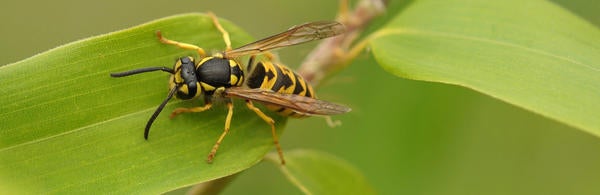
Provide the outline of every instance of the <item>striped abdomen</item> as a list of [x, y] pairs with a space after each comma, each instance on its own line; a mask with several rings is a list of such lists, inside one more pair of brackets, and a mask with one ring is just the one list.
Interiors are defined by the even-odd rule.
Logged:
[[[284, 94], [294, 94], [314, 98], [314, 93], [312, 87], [300, 76], [284, 65], [275, 64], [269, 61], [262, 61], [255, 64], [254, 67], [250, 68], [251, 73], [247, 79], [246, 84], [249, 88], [256, 88], [267, 89]], [[270, 105], [266, 105], [267, 108], [284, 116], [300, 117], [307, 116], [305, 115], [283, 107]]]

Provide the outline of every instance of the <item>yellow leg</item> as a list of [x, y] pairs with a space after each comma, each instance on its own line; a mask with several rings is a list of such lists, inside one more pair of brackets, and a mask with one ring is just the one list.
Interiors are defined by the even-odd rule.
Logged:
[[339, 0], [338, 17], [338, 18], [340, 21], [344, 21], [348, 19], [349, 17], [349, 1], [347, 0]]
[[174, 45], [180, 48], [189, 50], [193, 50], [197, 51], [200, 56], [204, 56], [206, 55], [205, 51], [201, 48], [195, 45], [190, 44], [186, 43], [183, 43], [167, 39], [168, 38], [163, 37], [161, 32], [157, 30], [156, 34], [161, 43], [167, 44]]
[[342, 123], [341, 121], [337, 120], [333, 120], [331, 116], [323, 116], [325, 119], [329, 127], [333, 128], [341, 125]]
[[225, 127], [223, 132], [213, 147], [209, 154], [207, 158], [207, 162], [210, 163], [211, 163], [222, 141], [226, 135], [229, 131], [230, 127], [230, 123], [232, 118], [233, 110], [233, 104], [229, 101], [227, 104], [228, 108], [228, 112], [227, 117], [225, 123]]
[[271, 131], [273, 139], [275, 145], [281, 161], [281, 165], [285, 165], [285, 162], [282, 150], [280, 145], [278, 139], [275, 129], [275, 121], [271, 118], [262, 112], [261, 110], [254, 106], [250, 100], [246, 100], [246, 104], [249, 109], [253, 111], [261, 118], [271, 126]]
[[221, 33], [224, 41], [226, 45], [226, 51], [228, 51], [232, 50], [230, 38], [229, 33], [222, 27], [217, 18], [215, 14], [211, 12], [208, 12], [208, 14], [212, 19], [213, 22], [215, 26]]
[[197, 112], [202, 112], [211, 108], [212, 107], [212, 103], [206, 103], [203, 107], [199, 107], [185, 108], [178, 108], [173, 111], [170, 116], [170, 118], [174, 118], [177, 115], [182, 113]]

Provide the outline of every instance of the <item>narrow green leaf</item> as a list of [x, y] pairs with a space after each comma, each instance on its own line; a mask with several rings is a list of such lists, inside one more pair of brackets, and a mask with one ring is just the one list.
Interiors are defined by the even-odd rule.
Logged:
[[361, 173], [354, 166], [343, 160], [326, 153], [312, 150], [298, 150], [286, 151], [286, 166], [281, 166], [279, 162], [277, 153], [271, 153], [266, 156], [266, 159], [278, 166], [282, 172], [290, 182], [298, 187], [304, 194], [375, 194], [374, 190]]
[[600, 29], [550, 2], [539, 0], [520, 1], [516, 0], [495, 1], [479, 0], [422, 0], [414, 3], [396, 17], [384, 28], [373, 34], [370, 45], [378, 62], [388, 71], [405, 78], [454, 84], [467, 87], [573, 126], [600, 137]]
[[[156, 30], [161, 30], [164, 36], [174, 40], [199, 45], [209, 52], [221, 50], [225, 47], [221, 36], [207, 16], [196, 14], [187, 14], [162, 19], [129, 29], [68, 44], [19, 62], [0, 67], [0, 184], [0, 191], [27, 193], [113, 193], [126, 194], [133, 193], [154, 194], [232, 174], [245, 169], [260, 161], [273, 146], [269, 126], [241, 103], [236, 103], [230, 134], [226, 136], [213, 163], [208, 165], [204, 159], [223, 130], [226, 113], [224, 106], [217, 105], [212, 110], [201, 113], [183, 114], [169, 121], [168, 114], [176, 107], [202, 106], [202, 101], [171, 101], [155, 122], [147, 142], [143, 137], [143, 130], [147, 120], [167, 94], [169, 75], [163, 72], [149, 73], [122, 78], [111, 78], [108, 73], [152, 66], [171, 66], [178, 57], [189, 55], [197, 57], [197, 53], [159, 43], [155, 35]], [[223, 25], [230, 32], [234, 47], [252, 41], [248, 35], [224, 20]], [[285, 120], [269, 112], [281, 125]]]

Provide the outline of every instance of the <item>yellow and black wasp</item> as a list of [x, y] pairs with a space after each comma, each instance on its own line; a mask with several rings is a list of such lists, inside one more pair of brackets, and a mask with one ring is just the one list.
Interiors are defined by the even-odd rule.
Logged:
[[[169, 93], [150, 118], [145, 127], [144, 138], [148, 138], [150, 127], [169, 100], [174, 96], [179, 99], [188, 100], [204, 95], [205, 105], [200, 107], [184, 108], [177, 108], [170, 114], [171, 118], [181, 113], [192, 112], [201, 112], [211, 108], [213, 97], [223, 98], [227, 104], [228, 112], [225, 123], [225, 129], [213, 147], [208, 156], [207, 161], [212, 162], [218, 148], [227, 133], [228, 133], [233, 112], [232, 96], [245, 99], [247, 107], [270, 125], [273, 139], [282, 163], [285, 164], [282, 151], [275, 130], [275, 121], [253, 105], [253, 101], [262, 103], [269, 109], [284, 116], [299, 117], [314, 115], [331, 115], [349, 112], [351, 108], [317, 99], [311, 86], [300, 76], [284, 65], [273, 63], [273, 56], [266, 51], [334, 36], [342, 33], [346, 30], [342, 24], [332, 21], [308, 23], [293, 27], [283, 32], [234, 49], [232, 49], [229, 36], [213, 14], [209, 14], [215, 26], [222, 34], [226, 47], [225, 51], [208, 56], [202, 48], [194, 45], [170, 40], [164, 37], [157, 30], [157, 37], [162, 43], [176, 46], [183, 49], [196, 50], [201, 59], [197, 60], [189, 56], [179, 58], [172, 68], [164, 67], [149, 67], [111, 74], [112, 77], [123, 77], [153, 71], [162, 71], [170, 73]], [[245, 55], [250, 55], [246, 72], [237, 58]], [[267, 59], [254, 62], [257, 54], [266, 54]]]

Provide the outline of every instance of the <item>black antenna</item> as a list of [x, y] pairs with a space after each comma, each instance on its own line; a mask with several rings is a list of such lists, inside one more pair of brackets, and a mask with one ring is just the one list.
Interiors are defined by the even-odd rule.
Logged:
[[147, 123], [146, 127], [145, 128], [144, 137], [147, 141], [148, 137], [150, 128], [152, 124], [163, 109], [167, 103], [173, 96], [177, 90], [177, 87], [175, 87], [171, 89], [166, 99], [164, 100], [163, 101], [155, 111]]
[[111, 77], [123, 77], [132, 75], [137, 74], [154, 71], [158, 71], [158, 70], [174, 74], [174, 70], [170, 68], [164, 67], [145, 67], [147, 68], [142, 68], [128, 71], [116, 73], [110, 73]]

